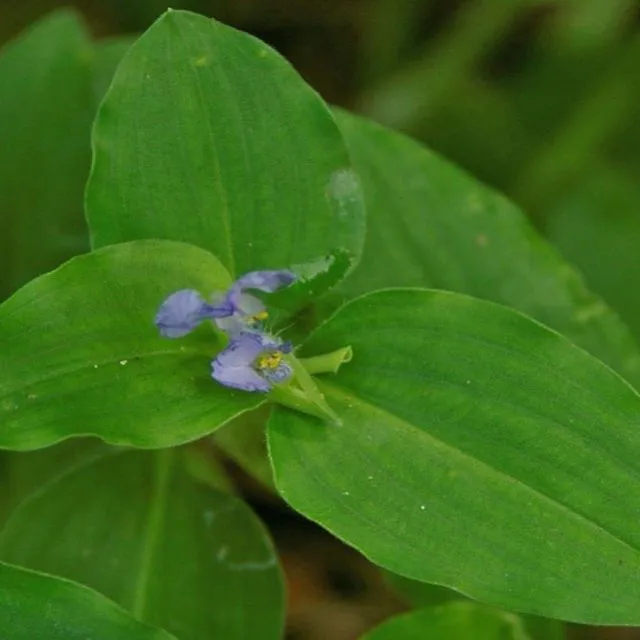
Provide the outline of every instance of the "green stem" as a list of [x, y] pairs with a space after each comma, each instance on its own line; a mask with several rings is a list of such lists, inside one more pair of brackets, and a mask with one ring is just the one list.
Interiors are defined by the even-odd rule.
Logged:
[[[270, 393], [270, 399], [278, 403], [296, 410], [341, 425], [341, 420], [326, 401], [324, 396], [318, 388], [314, 380], [301, 361], [290, 354], [287, 359], [293, 370], [293, 378], [291, 384], [275, 386]], [[342, 356], [343, 360], [345, 356], [343, 352]], [[327, 354], [335, 356], [335, 354]]]
[[323, 394], [321, 393], [312, 377], [301, 362], [292, 355], [288, 360], [292, 366], [295, 379], [308, 399], [322, 411], [328, 417], [337, 424], [341, 423], [340, 419], [327, 403]]
[[322, 420], [326, 420], [327, 416], [326, 412], [322, 410], [314, 403], [309, 400], [304, 392], [290, 385], [286, 386], [275, 386], [270, 393], [270, 399], [277, 403], [295, 410], [318, 418]]

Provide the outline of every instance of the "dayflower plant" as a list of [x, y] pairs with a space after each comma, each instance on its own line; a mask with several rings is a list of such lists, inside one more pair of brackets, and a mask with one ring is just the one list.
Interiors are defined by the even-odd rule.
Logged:
[[[387, 587], [407, 588], [406, 601], [431, 599], [431, 582], [492, 606], [495, 634], [479, 609], [452, 609], [451, 622], [475, 620], [491, 637], [561, 638], [562, 629], [526, 624], [508, 609], [596, 624], [640, 625], [640, 540], [633, 514], [640, 503], [640, 352], [633, 335], [531, 227], [516, 206], [410, 139], [341, 109], [334, 110], [267, 44], [204, 16], [172, 9], [135, 42], [95, 43], [69, 11], [48, 18], [0, 53], [1, 157], [0, 310], [0, 639], [96, 637], [107, 640], [283, 639], [286, 587], [272, 540], [242, 497], [236, 467], [260, 484], [258, 497], [298, 512], [390, 572]], [[505, 176], [522, 200], [554, 215], [543, 220], [548, 235], [572, 239], [572, 224], [593, 224], [598, 209], [622, 204], [609, 148], [600, 160], [607, 173], [593, 185], [615, 197], [611, 202], [574, 181], [556, 204], [557, 179], [543, 185], [559, 146], [539, 147], [521, 84], [500, 92], [519, 131], [532, 142], [533, 166], [523, 154], [522, 172]], [[289, 268], [251, 272], [215, 292], [172, 283], [216, 282], [225, 268], [238, 264]], [[207, 323], [192, 350], [159, 340], [179, 339]], [[34, 176], [42, 175], [56, 187], [31, 198]], [[92, 169], [88, 165], [90, 111], [98, 106], [92, 135]], [[414, 636], [439, 635], [420, 617]], [[292, 284], [298, 282], [277, 305], [269, 294]], [[428, 613], [437, 625], [445, 620], [446, 605]], [[630, 57], [628, 36], [620, 41], [622, 61]], [[59, 261], [90, 245], [92, 249], [59, 266]], [[394, 626], [368, 637], [396, 637]], [[465, 624], [461, 637], [483, 633]], [[262, 300], [278, 308], [277, 322]], [[632, 64], [616, 80], [629, 81]]]

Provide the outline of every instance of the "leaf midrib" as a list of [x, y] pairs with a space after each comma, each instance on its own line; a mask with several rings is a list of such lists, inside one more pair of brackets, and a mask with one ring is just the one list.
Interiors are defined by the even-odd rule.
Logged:
[[175, 454], [173, 449], [165, 449], [154, 454], [154, 474], [152, 498], [150, 502], [146, 528], [143, 535], [140, 563], [133, 594], [133, 599], [130, 611], [135, 618], [144, 621], [148, 598], [153, 562], [161, 537], [161, 529], [166, 515], [167, 495], [170, 482], [173, 459]]
[[[222, 202], [222, 209], [215, 212], [222, 222], [226, 243], [226, 248], [229, 262], [227, 268], [232, 278], [236, 277], [236, 268], [233, 244], [233, 238], [228, 191], [222, 176], [221, 166], [222, 166], [211, 121], [211, 115], [201, 82], [200, 76], [195, 67], [191, 65], [192, 75], [195, 79], [194, 85], [197, 91], [201, 109], [205, 116], [206, 135], [209, 140], [209, 147], [214, 164], [213, 168], [217, 178], [216, 182]], [[227, 87], [231, 86], [223, 63], [216, 66], [218, 73], [216, 79], [223, 81]], [[203, 39], [201, 31], [193, 28], [192, 34], [197, 34], [198, 38], [203, 45], [203, 50], [208, 50], [208, 42]], [[220, 31], [215, 22], [211, 22], [218, 35]], [[219, 39], [215, 42], [216, 52], [219, 47]]]

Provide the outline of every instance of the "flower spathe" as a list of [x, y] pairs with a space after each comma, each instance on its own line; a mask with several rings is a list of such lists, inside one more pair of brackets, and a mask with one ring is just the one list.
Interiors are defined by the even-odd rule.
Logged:
[[285, 354], [290, 353], [292, 349], [291, 344], [263, 333], [246, 331], [235, 335], [229, 344], [212, 362], [212, 377], [220, 383], [228, 387], [253, 392], [268, 392], [273, 385], [284, 381], [291, 377], [292, 367], [282, 358]]
[[266, 307], [260, 299], [246, 292], [250, 289], [259, 290], [270, 293], [295, 281], [296, 276], [288, 270], [274, 270], [272, 271], [256, 271], [248, 273], [236, 280], [225, 294], [209, 304], [198, 291], [187, 289], [177, 291], [165, 299], [156, 315], [155, 322], [162, 336], [170, 338], [179, 338], [189, 333], [205, 320], [214, 320], [220, 329], [231, 335], [237, 334], [267, 318]]

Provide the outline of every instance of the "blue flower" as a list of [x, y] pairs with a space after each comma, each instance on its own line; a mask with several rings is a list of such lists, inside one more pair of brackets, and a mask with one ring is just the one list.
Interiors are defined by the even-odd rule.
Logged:
[[259, 392], [268, 392], [273, 385], [287, 380], [292, 375], [292, 369], [289, 364], [284, 361], [283, 356], [291, 351], [291, 344], [265, 334], [253, 332], [242, 332], [233, 336], [228, 346], [212, 361], [212, 377], [221, 384], [229, 387], [246, 391]]
[[162, 304], [155, 318], [155, 323], [162, 336], [170, 338], [179, 338], [194, 330], [201, 322], [207, 319], [216, 319], [224, 317], [229, 317], [235, 312], [226, 300], [214, 305], [207, 303], [197, 291], [186, 289], [175, 292], [169, 296]]
[[220, 318], [216, 322], [219, 328], [231, 335], [237, 334], [262, 322], [268, 317], [266, 306], [259, 298], [245, 291], [249, 289], [258, 290], [271, 293], [283, 287], [291, 284], [296, 280], [296, 276], [288, 270], [273, 270], [271, 271], [258, 271], [250, 272], [238, 279], [219, 302], [219, 304], [227, 305], [234, 310], [231, 315]]
[[266, 292], [272, 292], [295, 281], [296, 276], [288, 270], [278, 270], [276, 271], [259, 271], [251, 272], [239, 278], [222, 297], [209, 303], [195, 290], [187, 289], [178, 291], [169, 296], [162, 304], [155, 318], [156, 325], [164, 337], [175, 338], [181, 337], [192, 331], [203, 321], [209, 319], [214, 320], [220, 329], [233, 336], [265, 320], [267, 316], [266, 308], [260, 299], [246, 292], [247, 289], [254, 289]]

